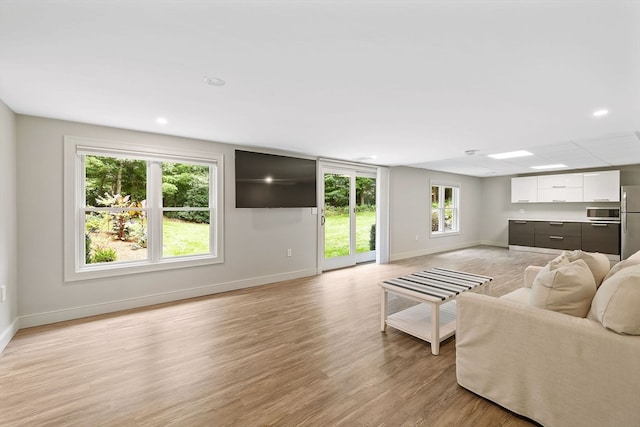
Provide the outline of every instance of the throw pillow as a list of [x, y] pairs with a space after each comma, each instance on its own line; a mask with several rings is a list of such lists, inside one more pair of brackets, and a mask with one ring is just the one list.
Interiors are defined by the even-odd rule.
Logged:
[[584, 260], [586, 262], [594, 277], [596, 287], [600, 286], [604, 278], [610, 270], [610, 262], [606, 255], [599, 253], [592, 253], [579, 250], [573, 251], [564, 251], [562, 254], [566, 256], [570, 262], [580, 259]]
[[640, 335], [640, 264], [622, 269], [606, 280], [598, 290], [593, 300], [589, 314], [589, 318], [597, 320], [605, 327], [621, 334]]
[[596, 287], [593, 275], [587, 264], [584, 260], [578, 260], [549, 271], [542, 270], [536, 277], [532, 285], [529, 303], [533, 306], [579, 317], [585, 317], [589, 311], [592, 300], [596, 292]]
[[636, 258], [638, 259], [633, 259], [629, 258], [620, 262], [619, 262], [613, 266], [609, 272], [605, 277], [603, 280], [603, 283], [619, 271], [625, 268], [640, 264], [640, 257]]

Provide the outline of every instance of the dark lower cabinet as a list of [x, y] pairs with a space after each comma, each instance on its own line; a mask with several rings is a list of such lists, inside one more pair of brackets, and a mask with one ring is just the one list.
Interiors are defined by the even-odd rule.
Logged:
[[620, 224], [547, 221], [509, 220], [509, 245], [556, 249], [563, 250], [574, 250], [579, 249], [590, 252], [597, 252], [614, 255], [620, 255]]
[[582, 223], [581, 236], [582, 234], [581, 243], [582, 249], [589, 252], [598, 252], [617, 255], [620, 255], [620, 224], [600, 223]]
[[566, 250], [572, 250], [581, 249], [581, 238], [578, 236], [568, 236], [546, 235], [535, 235], [535, 239], [534, 246], [537, 247]]
[[524, 246], [534, 246], [534, 221], [514, 220], [509, 220], [509, 245]]

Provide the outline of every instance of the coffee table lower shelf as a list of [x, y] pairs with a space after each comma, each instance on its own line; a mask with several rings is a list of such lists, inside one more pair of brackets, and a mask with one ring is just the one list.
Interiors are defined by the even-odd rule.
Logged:
[[[432, 344], [436, 339], [440, 342], [454, 335], [456, 330], [456, 301], [453, 300], [441, 305], [420, 303], [407, 309], [388, 315], [385, 321], [387, 325], [424, 340]], [[432, 309], [438, 309], [439, 306], [440, 312], [438, 337], [433, 337]]]

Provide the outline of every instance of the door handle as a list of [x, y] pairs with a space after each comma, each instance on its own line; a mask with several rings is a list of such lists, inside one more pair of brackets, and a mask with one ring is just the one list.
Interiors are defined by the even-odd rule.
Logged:
[[321, 215], [321, 226], [324, 226], [325, 222], [325, 216], [323, 215]]

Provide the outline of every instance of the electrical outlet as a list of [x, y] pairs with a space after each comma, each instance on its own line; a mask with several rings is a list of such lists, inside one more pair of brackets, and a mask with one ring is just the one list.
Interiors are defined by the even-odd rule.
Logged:
[[415, 240], [418, 241], [419, 240], [419, 236], [417, 233], [415, 236]]
[[292, 255], [292, 249], [288, 248], [287, 251], [287, 257], [291, 257]]
[[526, 213], [525, 212], [525, 209], [519, 209], [519, 213], [522, 214]]
[[0, 286], [0, 302], [5, 302], [6, 300], [6, 286], [2, 285], [4, 286]]

